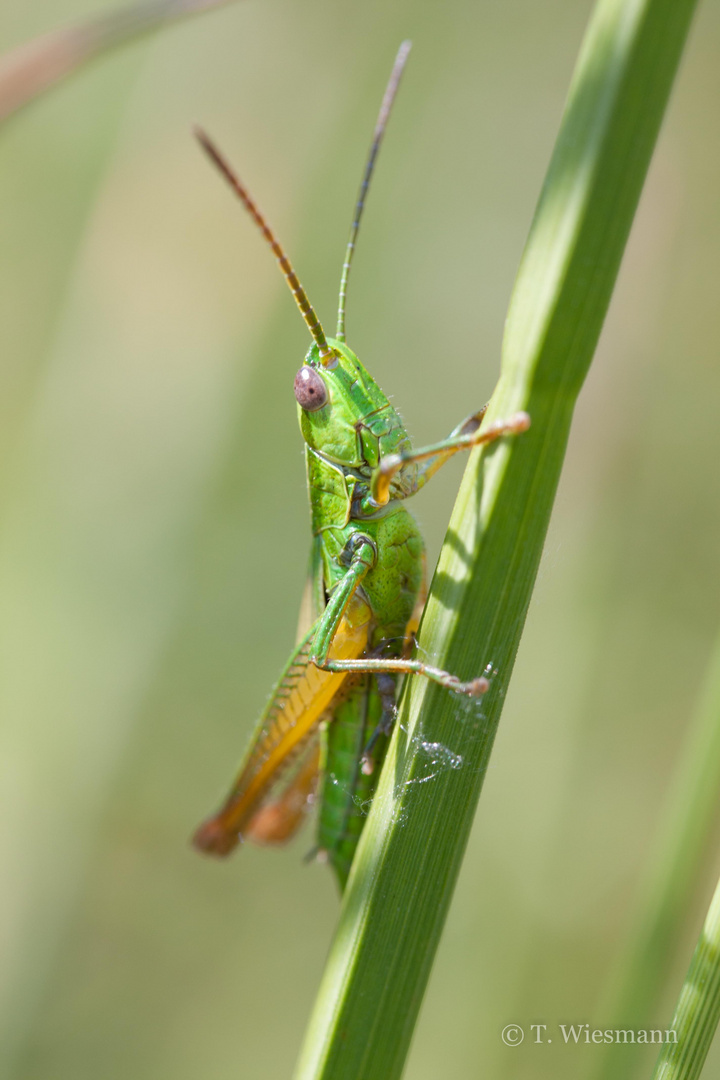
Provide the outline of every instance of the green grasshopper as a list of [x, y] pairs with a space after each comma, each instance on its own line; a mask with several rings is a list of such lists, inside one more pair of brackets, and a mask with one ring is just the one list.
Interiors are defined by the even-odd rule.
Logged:
[[[486, 674], [467, 682], [410, 656], [426, 597], [424, 544], [416, 522], [404, 505], [454, 453], [527, 429], [530, 419], [524, 412], [480, 431], [484, 408], [466, 419], [443, 442], [414, 451], [398, 414], [345, 341], [345, 305], [348, 280], [369, 182], [411, 43], [402, 43], [381, 106], [357, 201], [342, 271], [336, 337], [328, 339], [282, 247], [239, 178], [205, 133], [196, 131], [199, 142], [251, 214], [276, 257], [314, 342], [293, 382], [304, 441], [313, 538], [298, 643], [263, 712], [230, 793], [218, 813], [201, 825], [194, 838], [195, 846], [205, 852], [225, 856], [244, 838], [267, 844], [284, 842], [297, 830], [310, 803], [319, 795], [318, 854], [330, 862], [343, 889], [394, 721], [398, 677], [417, 673], [456, 693], [479, 697], [489, 688]], [[279, 798], [270, 798], [279, 779], [286, 783]]]

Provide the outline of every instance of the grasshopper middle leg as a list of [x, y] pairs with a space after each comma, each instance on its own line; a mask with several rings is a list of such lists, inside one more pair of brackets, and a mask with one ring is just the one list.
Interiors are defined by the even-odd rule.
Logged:
[[327, 606], [318, 626], [313, 644], [309, 654], [309, 661], [323, 670], [335, 672], [365, 672], [378, 674], [405, 673], [420, 674], [443, 687], [468, 696], [479, 696], [486, 692], [489, 686], [487, 678], [483, 676], [464, 682], [454, 675], [416, 659], [396, 658], [369, 658], [333, 660], [328, 656], [339, 623], [359, 585], [375, 564], [377, 556], [375, 546], [371, 538], [360, 533], [355, 533], [348, 546], [348, 569], [331, 594]]

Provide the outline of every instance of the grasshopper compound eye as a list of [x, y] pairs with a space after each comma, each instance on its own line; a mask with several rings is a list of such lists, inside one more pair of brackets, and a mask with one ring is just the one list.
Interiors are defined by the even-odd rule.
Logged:
[[305, 364], [298, 372], [294, 381], [294, 391], [297, 402], [306, 411], [310, 412], [320, 410], [326, 403], [328, 398], [327, 389], [322, 378], [316, 370]]

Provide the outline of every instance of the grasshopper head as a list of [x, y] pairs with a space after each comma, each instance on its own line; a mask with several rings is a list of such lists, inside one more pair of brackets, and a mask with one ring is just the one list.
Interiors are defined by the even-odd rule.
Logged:
[[375, 381], [352, 351], [342, 342], [329, 337], [328, 342], [333, 355], [333, 362], [323, 364], [317, 345], [312, 346], [295, 378], [294, 386], [301, 432], [308, 446], [333, 462], [348, 468], [375, 468], [381, 457], [404, 448], [407, 438], [401, 419]]
[[409, 445], [401, 420], [373, 379], [345, 343], [345, 307], [348, 279], [366, 197], [380, 145], [411, 44], [406, 41], [400, 46], [382, 102], [356, 205], [341, 276], [336, 338], [328, 338], [284, 250], [245, 186], [204, 130], [196, 129], [196, 135], [202, 147], [242, 202], [273, 252], [314, 342], [295, 380], [295, 394], [298, 404], [301, 430], [307, 445], [338, 465], [367, 472], [377, 467], [381, 457], [401, 451]]

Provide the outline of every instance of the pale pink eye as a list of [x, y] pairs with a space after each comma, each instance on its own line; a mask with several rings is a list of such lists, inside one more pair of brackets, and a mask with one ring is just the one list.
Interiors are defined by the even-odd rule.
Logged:
[[318, 410], [326, 404], [328, 396], [326, 386], [322, 378], [316, 370], [305, 364], [298, 372], [294, 381], [294, 391], [297, 402], [304, 410], [309, 412]]

